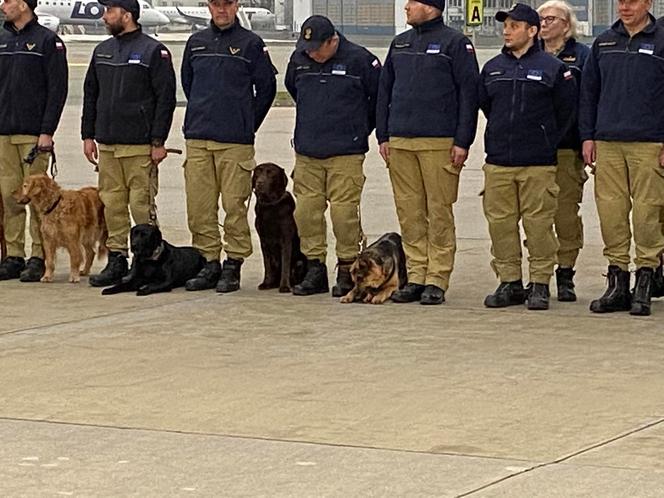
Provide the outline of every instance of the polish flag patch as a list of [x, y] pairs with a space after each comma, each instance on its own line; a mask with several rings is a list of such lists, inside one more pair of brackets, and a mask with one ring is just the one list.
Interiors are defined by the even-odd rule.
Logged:
[[164, 49], [160, 50], [161, 58], [168, 59], [170, 58], [170, 55], [168, 51]]
[[565, 80], [568, 80], [573, 79], [573, 74], [572, 76], [571, 70], [568, 70], [563, 73], [563, 75]]
[[374, 59], [372, 63], [372, 65], [374, 68], [378, 68], [380, 67], [380, 63], [378, 59]]
[[476, 52], [475, 51], [473, 45], [469, 43], [470, 44], [466, 44], [466, 48], [467, 52], [472, 53]]
[[268, 47], [266, 46], [263, 47], [263, 52], [266, 53], [268, 53]]
[[61, 42], [56, 40], [55, 45], [56, 50], [63, 51], [64, 49], [64, 44]]

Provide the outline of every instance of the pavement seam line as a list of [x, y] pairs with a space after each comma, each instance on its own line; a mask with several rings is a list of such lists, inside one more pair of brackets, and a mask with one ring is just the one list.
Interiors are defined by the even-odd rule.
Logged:
[[456, 498], [463, 498], [477, 493], [487, 489], [505, 481], [542, 468], [557, 465], [578, 456], [598, 448], [603, 447], [612, 443], [626, 438], [635, 434], [651, 428], [660, 424], [664, 423], [664, 416], [654, 421], [638, 427], [610, 438], [588, 446], [570, 454], [557, 458], [553, 460], [535, 465], [523, 470], [503, 477], [471, 490], [463, 493], [456, 496]]
[[416, 450], [375, 446], [347, 444], [287, 439], [209, 432], [204, 432], [169, 429], [159, 429], [136, 426], [124, 426], [108, 424], [99, 424], [79, 422], [71, 422], [55, 420], [0, 416], [0, 421], [35, 423], [105, 429], [150, 432], [189, 436], [201, 436], [281, 443], [298, 444], [339, 448], [358, 449], [437, 456], [462, 457], [513, 462], [518, 461], [525, 462], [529, 461], [524, 459], [482, 455], [442, 452], [434, 452], [422, 450]]
[[10, 330], [5, 332], [0, 332], [0, 339], [3, 337], [24, 332], [37, 331], [50, 328], [73, 324], [82, 323], [86, 321], [102, 318], [106, 318], [124, 314], [128, 315], [141, 312], [145, 310], [153, 310], [162, 307], [166, 307], [179, 304], [198, 301], [211, 297], [212, 296], [200, 296], [202, 297], [167, 303], [159, 303], [154, 305], [132, 310], [124, 310], [110, 313], [91, 316], [75, 320], [70, 320], [46, 324], [27, 328]]

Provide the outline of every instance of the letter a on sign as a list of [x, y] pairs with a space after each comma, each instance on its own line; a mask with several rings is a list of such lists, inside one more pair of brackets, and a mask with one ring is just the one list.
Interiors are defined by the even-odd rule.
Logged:
[[478, 26], [482, 25], [483, 21], [483, 0], [466, 0], [466, 26]]

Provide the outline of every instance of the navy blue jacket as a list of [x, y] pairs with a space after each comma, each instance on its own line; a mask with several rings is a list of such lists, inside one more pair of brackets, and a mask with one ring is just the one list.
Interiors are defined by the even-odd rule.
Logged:
[[275, 70], [263, 41], [259, 36], [241, 27], [237, 19], [229, 29], [221, 30], [211, 22], [210, 27], [191, 36], [186, 44], [181, 69], [181, 78], [184, 92], [188, 100], [184, 125], [184, 134], [186, 139], [212, 140], [224, 143], [253, 144], [256, 132], [264, 120], [276, 94]]
[[366, 49], [347, 40], [339, 33], [339, 44], [336, 54], [323, 64], [317, 63], [302, 51], [295, 51], [292, 55], [286, 72], [285, 83], [287, 90], [296, 102], [295, 150], [300, 154], [322, 159], [333, 156], [365, 153], [369, 150], [368, 137], [375, 127], [375, 110], [381, 66], [379, 60]]
[[379, 143], [387, 141], [390, 136], [401, 137], [453, 137], [455, 145], [468, 149], [475, 138], [478, 108], [477, 85], [479, 72], [474, 49], [469, 39], [457, 31], [445, 25], [442, 18], [436, 18], [396, 36], [391, 45], [381, 74], [378, 98], [376, 135]]
[[[572, 73], [577, 84], [577, 88], [580, 88], [583, 67], [590, 52], [589, 46], [576, 42], [575, 38], [569, 38], [566, 42], [564, 47], [561, 52], [557, 55], [558, 59], [565, 63]], [[580, 150], [581, 144], [578, 128], [578, 118], [572, 125], [559, 144], [559, 149], [569, 149]]]
[[175, 92], [176, 88], [175, 76], [170, 53], [162, 43], [143, 33], [140, 28], [135, 31], [112, 37], [102, 42], [94, 49], [91, 62], [85, 78], [81, 134], [83, 139], [93, 138], [103, 144], [131, 144], [140, 145], [165, 142], [170, 130], [176, 102]]
[[500, 54], [487, 62], [481, 73], [480, 106], [487, 118], [487, 126], [485, 132], [486, 163], [505, 166], [557, 165], [557, 146], [574, 121], [578, 95], [576, 84], [570, 70], [558, 59], [542, 51], [537, 42], [518, 60], [505, 46]]
[[6, 22], [0, 32], [0, 135], [11, 135], [15, 134], [38, 135], [42, 134], [53, 135], [59, 122], [66, 99], [68, 87], [68, 73], [65, 46], [57, 35], [39, 24], [36, 17], [18, 32], [12, 23]]
[[631, 38], [620, 20], [596, 39], [584, 68], [581, 89], [581, 101], [579, 125], [581, 140], [664, 142], [664, 28], [655, 23], [655, 18], [650, 15], [651, 23], [645, 29]]

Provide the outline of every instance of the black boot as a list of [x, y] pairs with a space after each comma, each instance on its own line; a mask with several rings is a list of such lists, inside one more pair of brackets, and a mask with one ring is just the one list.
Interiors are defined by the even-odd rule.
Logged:
[[32, 257], [28, 259], [25, 269], [21, 273], [19, 279], [22, 282], [39, 282], [43, 276], [45, 272], [45, 264], [43, 259], [38, 257]]
[[656, 298], [664, 296], [664, 273], [660, 255], [660, 262], [659, 266], [655, 270], [653, 275], [652, 286], [652, 296], [650, 297]]
[[649, 316], [651, 313], [651, 298], [654, 269], [645, 267], [637, 269], [636, 276], [636, 281], [632, 299], [630, 314], [638, 316]]
[[111, 251], [108, 255], [108, 259], [106, 267], [99, 274], [90, 276], [89, 281], [90, 285], [94, 287], [105, 287], [118, 284], [128, 272], [128, 265], [127, 258], [119, 252]]
[[188, 280], [185, 284], [185, 289], [189, 291], [197, 291], [211, 289], [215, 288], [219, 280], [221, 273], [221, 266], [219, 260], [215, 260], [211, 261], [208, 261], [195, 277]]
[[420, 304], [425, 305], [435, 305], [442, 304], [445, 300], [445, 291], [441, 288], [437, 286], [433, 285], [426, 285], [424, 290], [421, 295], [420, 300]]
[[558, 301], [563, 302], [575, 302], [577, 299], [575, 292], [575, 287], [573, 279], [575, 272], [572, 268], [559, 268], [556, 271], [557, 297]]
[[302, 282], [294, 286], [292, 291], [294, 295], [304, 296], [305, 295], [311, 295], [319, 293], [325, 293], [329, 292], [328, 278], [326, 265], [318, 260], [308, 260], [307, 265], [307, 272]]
[[526, 300], [527, 302], [527, 309], [532, 310], [549, 310], [549, 301], [550, 293], [548, 284], [536, 283], [529, 284], [529, 289]]
[[227, 293], [239, 290], [240, 286], [240, 282], [241, 268], [243, 261], [242, 259], [237, 259], [229, 258], [224, 261], [222, 266], [221, 275], [216, 287], [216, 291], [220, 293]]
[[591, 312], [602, 313], [624, 311], [629, 311], [631, 307], [631, 297], [629, 289], [630, 272], [621, 270], [617, 265], [610, 265], [608, 268], [608, 287], [604, 294], [598, 299], [592, 301], [590, 307]]
[[341, 297], [347, 295], [354, 286], [350, 272], [350, 268], [354, 260], [338, 260], [337, 267], [337, 272], [336, 283], [333, 287], [332, 292], [332, 297]]
[[10, 256], [0, 263], [0, 280], [6, 280], [15, 279], [19, 278], [21, 273], [25, 267], [25, 262], [23, 258]]
[[522, 305], [526, 299], [526, 293], [521, 279], [516, 281], [508, 282], [501, 282], [494, 293], [486, 297], [484, 301], [484, 306], [491, 308], [499, 308], [517, 305]]
[[417, 301], [421, 301], [420, 300], [425, 289], [425, 286], [421, 284], [407, 283], [404, 287], [398, 290], [391, 295], [391, 300], [396, 303], [408, 303]]

